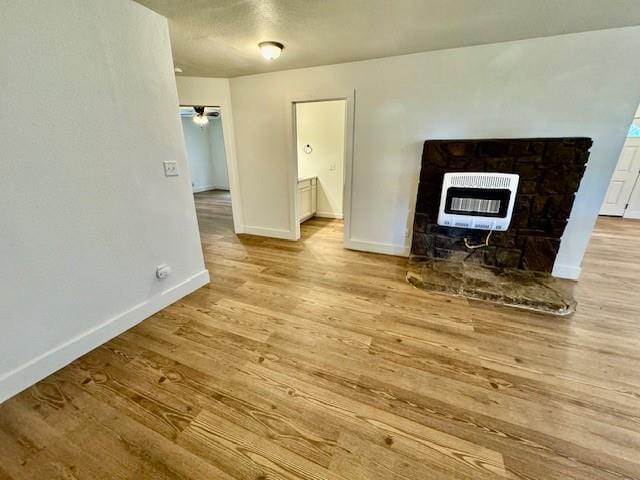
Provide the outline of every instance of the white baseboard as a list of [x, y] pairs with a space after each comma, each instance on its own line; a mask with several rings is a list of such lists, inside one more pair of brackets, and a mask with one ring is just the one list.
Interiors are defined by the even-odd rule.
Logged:
[[376, 253], [386, 254], [390, 255], [408, 257], [410, 252], [410, 246], [389, 244], [374, 242], [350, 239], [345, 239], [345, 247], [349, 249], [362, 251]]
[[295, 234], [288, 230], [280, 229], [275, 229], [253, 226], [244, 225], [242, 228], [242, 233], [254, 235], [261, 236], [284, 239], [289, 240], [296, 240]]
[[215, 185], [208, 185], [210, 186], [193, 187], [192, 191], [194, 192], [192, 193], [197, 193], [214, 190], [218, 190], [229, 191], [229, 187], [227, 186]]
[[314, 215], [316, 217], [324, 218], [343, 219], [343, 214], [339, 213], [331, 212], [315, 212]]
[[201, 287], [209, 282], [209, 274], [208, 270], [203, 271], [189, 278], [183, 282], [137, 305], [125, 312], [104, 322], [33, 359], [17, 368], [0, 377], [0, 403], [13, 396], [70, 363], [76, 359], [136, 325], [145, 319]]
[[629, 219], [640, 219], [640, 210], [626, 210], [623, 216], [624, 218]]
[[552, 273], [552, 276], [565, 279], [576, 280], [580, 277], [581, 271], [581, 267], [577, 267], [572, 265], [557, 264], [557, 262], [554, 266]]
[[192, 189], [193, 193], [197, 193], [213, 190], [216, 188], [212, 185], [208, 185], [210, 186], [193, 187]]

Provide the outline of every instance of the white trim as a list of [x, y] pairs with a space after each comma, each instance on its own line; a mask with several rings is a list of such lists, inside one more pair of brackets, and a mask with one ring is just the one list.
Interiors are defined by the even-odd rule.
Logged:
[[356, 97], [356, 90], [354, 89], [346, 99], [346, 119], [345, 126], [346, 130], [345, 147], [345, 153], [343, 171], [343, 215], [344, 247], [349, 248], [348, 244], [352, 241], [351, 235], [352, 209], [352, 197], [354, 177], [355, 139], [355, 119]]
[[298, 171], [297, 146], [297, 130], [296, 107], [296, 102], [292, 100], [288, 100], [286, 104], [287, 109], [286, 113], [290, 118], [291, 129], [287, 129], [287, 141], [290, 146], [292, 161], [289, 161], [287, 171], [290, 185], [289, 192], [289, 216], [290, 234], [295, 241], [299, 240], [301, 235], [300, 230], [300, 224], [301, 220], [298, 214], [298, 207], [297, 203], [299, 178]]
[[193, 193], [198, 193], [206, 191], [219, 190], [226, 191], [230, 191], [230, 190], [228, 186], [216, 185], [208, 185], [210, 186], [194, 187], [192, 189]]
[[363, 240], [345, 239], [345, 248], [361, 251], [383, 254], [406, 257], [408, 257], [410, 252], [410, 247], [405, 245], [399, 245], [365, 241]]
[[343, 214], [339, 213], [331, 212], [314, 212], [316, 213], [312, 216], [324, 218], [340, 219], [344, 218]]
[[565, 279], [576, 280], [580, 277], [581, 271], [581, 267], [577, 267], [572, 265], [561, 264], [555, 263], [552, 273], [552, 276]]
[[196, 187], [192, 187], [192, 192], [195, 193], [199, 193], [207, 191], [210, 191], [215, 189], [213, 185], [209, 185], [211, 186]]
[[626, 209], [624, 214], [623, 217], [623, 218], [630, 219], [640, 219], [640, 210], [630, 210]]
[[294, 236], [291, 231], [283, 229], [275, 229], [256, 226], [250, 226], [244, 225], [242, 233], [267, 237], [277, 238], [289, 240], [298, 240]]
[[83, 355], [136, 325], [145, 319], [201, 287], [209, 283], [209, 274], [208, 270], [203, 270], [175, 286], [149, 299], [87, 331], [48, 351], [0, 377], [0, 403], [13, 396], [63, 367]]

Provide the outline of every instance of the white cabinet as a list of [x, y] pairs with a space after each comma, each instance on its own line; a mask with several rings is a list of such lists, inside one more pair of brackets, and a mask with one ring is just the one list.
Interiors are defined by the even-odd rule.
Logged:
[[301, 223], [314, 216], [316, 212], [317, 184], [317, 177], [309, 177], [311, 178], [299, 179], [297, 192], [298, 216], [299, 222]]

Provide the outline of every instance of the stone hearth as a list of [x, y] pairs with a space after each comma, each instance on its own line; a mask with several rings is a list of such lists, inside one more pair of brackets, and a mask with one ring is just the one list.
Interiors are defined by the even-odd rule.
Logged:
[[432, 259], [411, 264], [407, 276], [407, 281], [418, 288], [441, 293], [462, 296], [469, 298], [561, 316], [572, 314], [577, 306], [573, 296], [574, 282], [555, 278], [546, 273], [512, 269], [507, 269], [457, 261], [437, 259]]

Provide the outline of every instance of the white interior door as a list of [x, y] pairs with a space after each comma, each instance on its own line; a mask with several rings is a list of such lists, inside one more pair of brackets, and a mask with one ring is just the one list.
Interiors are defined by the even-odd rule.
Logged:
[[624, 214], [640, 172], [640, 138], [627, 138], [623, 148], [615, 171], [612, 177], [600, 214], [604, 215], [621, 216]]

